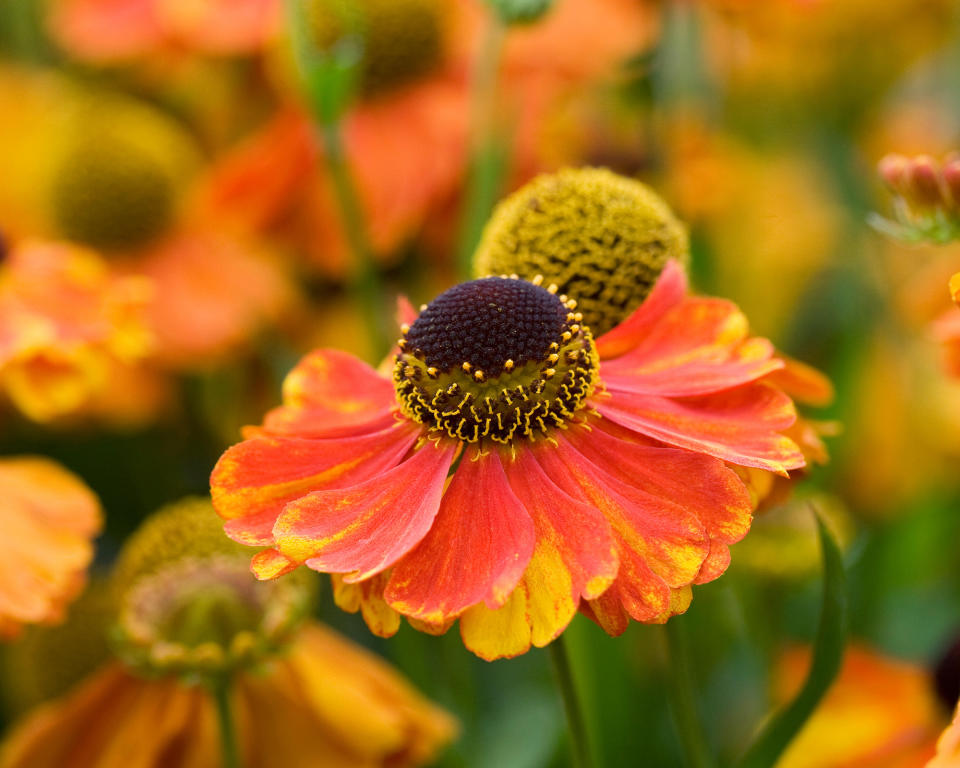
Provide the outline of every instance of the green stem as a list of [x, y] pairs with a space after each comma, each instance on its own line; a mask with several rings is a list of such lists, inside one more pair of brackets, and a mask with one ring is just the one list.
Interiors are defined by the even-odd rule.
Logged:
[[219, 726], [222, 760], [222, 768], [241, 768], [242, 764], [240, 758], [230, 698], [232, 689], [231, 681], [227, 676], [213, 682], [210, 687], [210, 692], [215, 704]]
[[375, 359], [379, 360], [388, 351], [390, 344], [384, 290], [368, 238], [363, 211], [347, 163], [342, 137], [340, 121], [321, 122], [321, 134], [327, 162], [341, 214], [346, 240], [354, 258], [351, 290], [363, 312], [374, 348]]
[[563, 702], [568, 724], [572, 755], [572, 762], [575, 768], [591, 768], [592, 762], [583, 710], [575, 686], [564, 636], [562, 635], [549, 645], [549, 652]]
[[668, 663], [668, 694], [673, 717], [686, 764], [690, 768], [712, 768], [714, 764], [700, 721], [696, 706], [692, 671], [690, 667], [688, 641], [686, 633], [680, 617], [672, 617], [664, 626], [669, 656]]
[[506, 27], [497, 14], [491, 13], [486, 33], [475, 68], [473, 83], [473, 143], [462, 219], [457, 263], [461, 279], [470, 279], [471, 260], [487, 220], [500, 192], [506, 167], [506, 156], [496, 129], [497, 81]]

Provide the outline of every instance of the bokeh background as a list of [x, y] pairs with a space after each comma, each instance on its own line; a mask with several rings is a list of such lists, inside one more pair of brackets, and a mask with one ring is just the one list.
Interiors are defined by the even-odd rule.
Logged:
[[[757, 333], [827, 374], [836, 389], [832, 402], [806, 412], [829, 425], [829, 459], [759, 517], [722, 579], [696, 589], [692, 607], [682, 618], [701, 715], [718, 755], [735, 757], [796, 679], [820, 609], [819, 550], [809, 500], [821, 508], [845, 551], [854, 653], [897, 660], [916, 680], [917, 702], [933, 696], [933, 670], [960, 633], [960, 380], [950, 374], [935, 324], [951, 307], [946, 280], [960, 269], [960, 245], [903, 245], [874, 232], [867, 219], [891, 206], [874, 166], [886, 152], [944, 154], [960, 145], [960, 7], [952, 0], [676, 0], [557, 0], [541, 21], [502, 30], [498, 81], [484, 92], [477, 69], [491, 38], [491, 9], [477, 0], [380, 3], [360, 3], [392, 18], [368, 50], [377, 53], [345, 113], [346, 167], [356, 180], [383, 291], [383, 325], [400, 293], [417, 305], [465, 276], [469, 257], [471, 196], [484, 198], [476, 160], [486, 158], [495, 200], [543, 171], [593, 164], [638, 178], [660, 192], [690, 229], [694, 287], [739, 303]], [[47, 407], [8, 387], [0, 409], [0, 454], [39, 454], [56, 459], [91, 485], [106, 510], [91, 581], [107, 570], [123, 541], [150, 512], [185, 495], [207, 493], [210, 470], [224, 449], [279, 399], [282, 377], [302, 354], [318, 345], [343, 348], [376, 362], [379, 349], [318, 138], [299, 83], [278, 6], [257, 24], [230, 16], [249, 3], [188, 3], [163, 26], [117, 10], [105, 28], [85, 18], [80, 0], [0, 0], [0, 232], [8, 249], [33, 240], [73, 242], [91, 248], [118, 274], [144, 276], [154, 285], [149, 322], [157, 340], [151, 352], [112, 365], [93, 392], [64, 407]], [[390, 641], [372, 637], [359, 617], [336, 609], [325, 584], [318, 617], [396, 664], [423, 692], [458, 715], [464, 731], [439, 764], [479, 768], [565, 765], [564, 722], [545, 652], [487, 664], [465, 650], [456, 632], [433, 638], [404, 626]], [[580, 616], [566, 632], [601, 765], [682, 765], [666, 698], [669, 664], [663, 627], [633, 625], [616, 640]], [[38, 638], [49, 629], [32, 629], [1, 651], [8, 671], [0, 675], [7, 723], [41, 695], [9, 670], [36, 667], [61, 690], [107, 653], [97, 639], [52, 653]], [[821, 727], [816, 744], [860, 738], [841, 710]], [[934, 705], [924, 720], [934, 734], [950, 720], [947, 706]], [[790, 765], [833, 765], [811, 748]], [[444, 16], [425, 38], [418, 12]], [[844, 668], [856, 689], [875, 672]]]

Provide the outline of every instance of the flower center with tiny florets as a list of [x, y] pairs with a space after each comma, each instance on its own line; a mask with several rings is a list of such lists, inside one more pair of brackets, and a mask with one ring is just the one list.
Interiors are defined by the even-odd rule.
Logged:
[[443, 293], [427, 306], [411, 326], [403, 326], [393, 377], [403, 413], [432, 430], [469, 443], [488, 440], [508, 444], [520, 437], [548, 436], [551, 430], [562, 426], [582, 408], [596, 385], [598, 362], [590, 331], [583, 323], [574, 300], [556, 294], [556, 286], [542, 287], [539, 279], [529, 282], [511, 277], [490, 277], [463, 283]]

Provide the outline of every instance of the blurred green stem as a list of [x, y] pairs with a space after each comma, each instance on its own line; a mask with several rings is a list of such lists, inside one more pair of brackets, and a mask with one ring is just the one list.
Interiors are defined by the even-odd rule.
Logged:
[[362, 309], [374, 350], [375, 359], [379, 360], [390, 348], [385, 294], [369, 241], [363, 211], [346, 161], [340, 120], [322, 122], [320, 127], [327, 163], [340, 209], [344, 232], [354, 260], [351, 287], [354, 297]]
[[219, 728], [222, 759], [222, 768], [241, 768], [242, 764], [240, 758], [231, 702], [232, 681], [229, 677], [225, 676], [214, 680], [209, 687], [215, 705]]
[[592, 764], [584, 715], [573, 677], [564, 635], [559, 636], [548, 647], [564, 706], [568, 725], [571, 746], [572, 762], [575, 768], [590, 768]]
[[506, 154], [495, 126], [497, 120], [496, 113], [498, 75], [506, 27], [497, 14], [491, 12], [483, 43], [476, 63], [473, 82], [473, 142], [462, 216], [457, 264], [460, 279], [470, 279], [471, 260], [486, 222], [500, 192], [506, 167]]
[[690, 661], [688, 638], [680, 616], [673, 616], [664, 626], [668, 651], [668, 695], [673, 716], [687, 768], [711, 768], [715, 765], [700, 722], [694, 692], [694, 684]]

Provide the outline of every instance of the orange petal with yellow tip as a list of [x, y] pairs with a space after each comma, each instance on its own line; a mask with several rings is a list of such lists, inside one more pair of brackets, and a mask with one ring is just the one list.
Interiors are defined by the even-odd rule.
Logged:
[[618, 577], [608, 591], [617, 590], [627, 612], [638, 621], [646, 621], [663, 612], [668, 605], [670, 582], [687, 583], [696, 574], [709, 549], [703, 528], [694, 517], [677, 504], [629, 486], [591, 464], [563, 438], [558, 436], [558, 446], [537, 446], [536, 459], [551, 480], [571, 496], [600, 510], [611, 526], [615, 538], [620, 563]]
[[667, 264], [651, 292], [639, 307], [620, 324], [595, 340], [599, 357], [604, 360], [614, 358], [633, 349], [645, 339], [664, 315], [682, 302], [687, 290], [687, 280], [682, 267], [672, 259]]
[[[558, 487], [548, 476], [528, 451], [520, 451], [514, 460], [502, 460], [510, 486], [534, 522], [537, 541], [535, 556], [544, 568], [548, 562], [557, 574], [556, 583], [567, 583], [574, 604], [580, 597], [593, 598], [602, 593], [616, 576], [619, 564], [615, 543], [609, 523], [596, 507], [577, 501]], [[524, 578], [529, 580], [529, 572]]]
[[783, 362], [773, 356], [774, 348], [768, 340], [759, 338], [747, 339], [748, 322], [736, 306], [726, 300], [691, 298], [680, 303], [658, 321], [632, 350], [601, 366], [601, 377], [608, 387], [644, 394], [656, 394], [666, 396], [688, 396], [720, 391], [748, 383], [783, 367]]
[[228, 449], [221, 457], [211, 475], [211, 494], [214, 506], [219, 515], [228, 521], [224, 529], [230, 537], [246, 545], [273, 544], [273, 526], [286, 504], [316, 490], [328, 490], [353, 486], [395, 467], [416, 441], [420, 429], [408, 422], [401, 422], [380, 431], [355, 437], [319, 440], [264, 435], [247, 440]]
[[521, 577], [531, 557], [536, 539], [534, 524], [509, 484], [498, 454], [494, 452], [482, 454], [471, 445], [465, 452], [442, 501], [433, 526], [417, 547], [399, 561], [394, 569], [385, 594], [388, 603], [403, 614], [437, 625], [481, 601], [492, 607], [502, 606]]
[[362, 483], [344, 489], [313, 492], [287, 505], [277, 521], [274, 531], [278, 549], [286, 556], [319, 571], [346, 574], [345, 582], [361, 581], [391, 566], [424, 538], [436, 518], [446, 477], [457, 448], [455, 443], [443, 442], [436, 445], [429, 443], [397, 467]]
[[275, 549], [262, 550], [252, 557], [251, 570], [259, 581], [273, 579], [286, 574], [296, 569], [299, 563], [290, 559]]
[[[570, 436], [557, 436], [558, 446], [551, 451], [545, 448], [535, 451], [537, 459], [556, 483], [560, 466], [565, 466], [570, 480], [587, 499], [603, 513], [620, 542], [621, 564], [626, 550], [645, 562], [653, 572], [669, 586], [682, 586], [692, 581], [709, 551], [708, 531], [701, 517], [711, 504], [720, 505], [729, 501], [723, 494], [729, 485], [716, 483], [712, 466], [696, 455], [681, 451], [632, 445], [595, 431], [574, 430]], [[621, 460], [629, 464], [630, 471], [616, 466]]]
[[778, 387], [795, 400], [804, 404], [816, 407], [828, 406], [833, 400], [835, 393], [833, 385], [825, 375], [811, 366], [789, 357], [780, 355], [784, 363], [784, 367], [766, 377], [765, 381]]
[[709, 456], [682, 450], [641, 444], [621, 437], [626, 431], [614, 424], [600, 422], [592, 431], [572, 430], [567, 435], [572, 445], [595, 465], [606, 468], [623, 482], [635, 485], [679, 504], [701, 522], [710, 540], [710, 549], [716, 559], [722, 557], [718, 552], [721, 545], [734, 543], [742, 539], [750, 529], [752, 504], [750, 495], [739, 475], [722, 461]]
[[517, 588], [510, 596], [506, 603], [498, 609], [493, 609], [482, 603], [475, 605], [460, 616], [460, 631], [465, 647], [484, 660], [491, 661], [502, 658], [512, 658], [524, 653], [530, 649], [530, 629], [527, 617], [527, 594], [525, 590]]
[[193, 49], [207, 53], [223, 55], [256, 52], [280, 31], [283, 4], [277, 0], [159, 0], [158, 4], [168, 34], [174, 39]]
[[388, 605], [382, 596], [390, 575], [384, 571], [372, 577], [358, 583], [346, 583], [340, 574], [332, 574], [331, 578], [334, 600], [337, 606], [351, 614], [360, 611], [367, 626], [376, 635], [382, 637], [391, 637], [399, 630], [401, 615]]
[[369, 432], [388, 425], [393, 419], [396, 403], [393, 384], [365, 363], [348, 353], [332, 349], [319, 349], [306, 356], [285, 379], [283, 386], [283, 405], [269, 412], [264, 421], [264, 429], [270, 433], [304, 437], [343, 437]]
[[954, 302], [960, 305], [960, 273], [956, 273], [951, 278], [949, 282], [949, 289]]
[[596, 406], [602, 415], [616, 423], [669, 444], [710, 455], [738, 465], [757, 467], [785, 475], [788, 471], [805, 465], [804, 457], [794, 442], [779, 432], [794, 424], [796, 414], [792, 401], [779, 390], [761, 383], [754, 383], [726, 391], [694, 397], [672, 399], [611, 389], [609, 398], [596, 400]]

